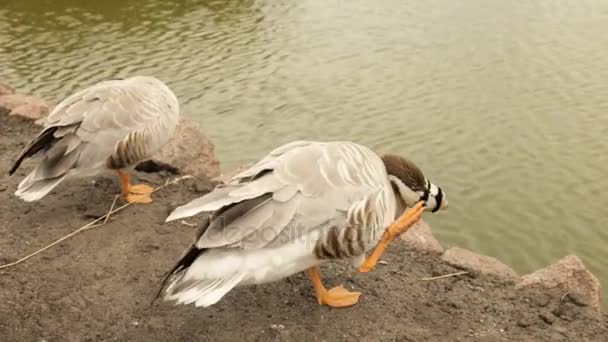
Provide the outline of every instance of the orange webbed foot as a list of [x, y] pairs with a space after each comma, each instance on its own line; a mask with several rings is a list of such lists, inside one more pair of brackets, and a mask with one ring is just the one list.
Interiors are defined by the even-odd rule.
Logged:
[[338, 308], [351, 306], [357, 304], [361, 295], [361, 292], [352, 292], [347, 290], [341, 285], [333, 288], [321, 294], [317, 297], [319, 304]]
[[145, 184], [138, 184], [130, 185], [130, 178], [128, 173], [120, 171], [117, 171], [120, 180], [121, 190], [121, 196], [126, 202], [130, 203], [147, 204], [152, 202], [151, 195], [154, 191], [153, 187]]
[[329, 290], [324, 287], [321, 280], [318, 267], [311, 267], [307, 271], [313, 285], [316, 294], [317, 300], [320, 305], [326, 305], [332, 307], [338, 308], [351, 306], [357, 304], [361, 293], [359, 292], [351, 292], [347, 290], [342, 286], [337, 286]]
[[127, 202], [131, 203], [144, 204], [148, 204], [152, 202], [151, 194], [155, 190], [151, 186], [144, 184], [138, 184], [134, 185], [130, 185], [128, 191], [128, 192], [124, 198]]

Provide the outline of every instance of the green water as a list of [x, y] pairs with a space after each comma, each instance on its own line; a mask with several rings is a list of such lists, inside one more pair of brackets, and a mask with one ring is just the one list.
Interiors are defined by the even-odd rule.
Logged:
[[351, 139], [383, 151], [395, 151], [410, 157], [423, 167], [429, 177], [447, 191], [450, 201], [449, 212], [427, 217], [445, 246], [458, 245], [499, 258], [524, 273], [546, 265], [569, 253], [577, 253], [608, 287], [608, 228], [605, 224], [607, 206], [608, 135], [608, 2], [599, 0], [539, 1], [516, 0], [424, 1], [391, 0], [379, 1], [268, 0], [248, 1], [113, 1], [0, 0], [0, 76], [23, 92], [33, 92], [55, 102], [79, 88], [107, 78], [143, 74], [154, 75], [166, 81], [178, 95], [184, 113], [197, 119], [216, 145], [224, 171], [259, 157], [275, 145], [296, 139]]

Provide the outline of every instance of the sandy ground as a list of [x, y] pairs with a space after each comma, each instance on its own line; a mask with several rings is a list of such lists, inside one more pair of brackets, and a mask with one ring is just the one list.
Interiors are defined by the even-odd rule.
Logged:
[[[205, 309], [159, 301], [150, 307], [150, 301], [164, 272], [171, 266], [191, 240], [195, 228], [178, 222], [162, 223], [171, 209], [209, 190], [210, 184], [204, 180], [188, 180], [164, 189], [154, 195], [155, 203], [145, 206], [132, 206], [117, 214], [104, 226], [85, 232], [22, 264], [0, 272], [0, 341], [299, 341], [303, 340], [352, 341], [605, 341], [608, 335], [608, 316], [596, 317], [589, 308], [578, 306], [562, 293], [533, 290], [518, 293], [511, 285], [483, 276], [461, 276], [422, 282], [421, 278], [458, 271], [433, 256], [409, 252], [398, 242], [391, 246], [385, 258], [388, 263], [367, 274], [356, 274], [353, 269], [334, 264], [324, 268], [323, 275], [327, 286], [341, 284], [363, 292], [360, 303], [353, 308], [333, 309], [317, 306], [310, 283], [304, 275], [299, 274], [273, 284], [236, 289], [213, 307]], [[32, 167], [32, 162], [26, 162], [15, 176], [8, 177], [7, 171], [14, 157], [39, 128], [16, 119], [0, 116], [0, 223], [0, 263], [10, 262], [74, 230], [106, 212], [119, 188], [115, 179], [103, 177], [93, 180], [78, 180], [62, 184], [43, 200], [33, 204], [20, 201], [13, 194], [18, 182]], [[159, 183], [163, 181], [158, 173], [141, 176]]]

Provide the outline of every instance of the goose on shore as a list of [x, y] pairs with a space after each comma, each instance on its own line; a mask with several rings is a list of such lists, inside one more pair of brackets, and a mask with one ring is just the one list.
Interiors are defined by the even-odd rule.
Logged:
[[104, 81], [82, 90], [62, 100], [47, 117], [44, 128], [22, 151], [9, 172], [10, 176], [18, 169], [24, 159], [37, 155], [41, 157], [34, 170], [21, 181], [14, 195], [28, 202], [41, 199], [66, 178], [91, 176], [106, 171], [114, 171], [119, 176], [122, 196], [125, 201], [139, 203], [151, 203], [152, 187], [144, 184], [132, 185], [130, 181], [129, 172], [140, 162], [148, 159], [164, 145], [174, 133], [179, 117], [179, 105], [176, 96], [163, 82], [153, 77], [143, 76], [135, 76], [127, 79]]
[[[194, 242], [162, 280], [158, 296], [166, 286], [164, 299], [184, 304], [207, 307], [217, 302], [235, 286], [272, 282], [306, 270], [313, 284], [319, 304], [335, 307], [351, 306], [358, 302], [360, 293], [348, 291], [340, 286], [327, 290], [321, 282], [318, 267], [327, 261], [350, 260], [362, 272], [367, 272], [373, 267], [387, 243], [417, 221], [423, 211], [436, 211], [447, 207], [447, 200], [443, 191], [428, 180], [414, 163], [397, 155], [385, 155], [381, 157], [366, 147], [352, 142], [328, 142], [296, 141], [277, 148], [253, 165], [235, 176], [226, 184], [218, 187], [209, 193], [175, 209], [168, 217], [167, 221], [193, 216], [201, 212], [210, 212], [197, 231]], [[365, 254], [375, 246], [374, 252], [367, 258]]]

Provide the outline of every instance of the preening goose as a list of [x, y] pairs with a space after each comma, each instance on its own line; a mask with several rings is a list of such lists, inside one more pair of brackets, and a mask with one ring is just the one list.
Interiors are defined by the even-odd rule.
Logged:
[[[272, 282], [306, 270], [313, 284], [319, 303], [335, 307], [351, 306], [358, 301], [360, 293], [348, 291], [340, 286], [327, 291], [319, 278], [318, 266], [328, 261], [349, 260], [363, 272], [369, 271], [378, 259], [386, 243], [416, 222], [424, 210], [433, 212], [447, 207], [447, 200], [443, 191], [428, 180], [414, 163], [396, 155], [379, 156], [368, 148], [352, 142], [328, 142], [296, 141], [277, 148], [255, 164], [234, 177], [225, 185], [174, 210], [166, 220], [170, 221], [206, 212], [212, 213], [201, 225], [192, 244], [169, 272], [161, 285], [160, 294], [167, 283], [164, 298], [182, 304], [193, 303], [197, 306], [210, 306], [218, 301], [235, 286]], [[378, 246], [367, 259], [365, 253]]]
[[146, 76], [135, 76], [122, 80], [113, 80], [101, 82], [78, 92], [61, 101], [48, 116], [44, 128], [22, 151], [9, 172], [12, 175], [26, 158], [41, 154], [41, 158], [35, 168], [19, 185], [15, 195], [26, 201], [39, 200], [66, 178], [90, 176], [106, 171], [116, 171], [120, 179], [122, 197], [128, 202], [147, 203], [152, 201], [151, 197], [152, 187], [144, 184], [134, 185], [130, 184], [128, 171], [140, 162], [148, 159], [164, 145], [174, 133], [179, 117], [179, 107], [177, 97], [163, 82], [155, 78]]

